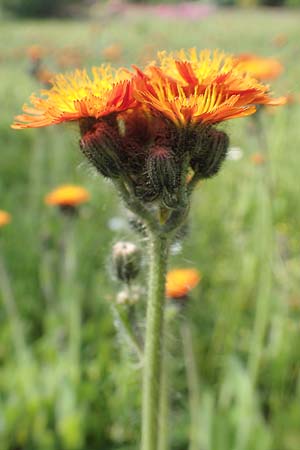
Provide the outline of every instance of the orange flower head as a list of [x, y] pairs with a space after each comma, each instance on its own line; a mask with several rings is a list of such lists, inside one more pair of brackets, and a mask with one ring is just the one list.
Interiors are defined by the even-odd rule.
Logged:
[[288, 42], [288, 36], [286, 34], [282, 33], [280, 33], [273, 38], [272, 42], [274, 46], [280, 48], [285, 46]]
[[30, 60], [34, 62], [38, 61], [39, 60], [43, 57], [45, 52], [43, 48], [41, 46], [37, 45], [33, 45], [27, 48], [27, 54]]
[[45, 198], [45, 202], [47, 205], [51, 205], [63, 207], [72, 207], [74, 208], [80, 204], [84, 203], [89, 200], [90, 196], [87, 190], [82, 187], [74, 185], [62, 185], [48, 194]]
[[109, 61], [115, 61], [119, 60], [122, 55], [122, 50], [123, 52], [122, 46], [119, 44], [116, 43], [111, 45], [103, 49], [102, 54], [105, 59]]
[[258, 80], [264, 81], [265, 80], [269, 80], [277, 78], [283, 71], [283, 67], [281, 63], [277, 59], [273, 58], [266, 58], [262, 57], [252, 54], [242, 54], [237, 56], [236, 60], [238, 69], [246, 72]]
[[7, 212], [3, 210], [0, 210], [0, 227], [4, 226], [10, 223], [11, 221], [11, 215]]
[[201, 279], [200, 273], [195, 269], [175, 269], [168, 272], [167, 276], [166, 285], [166, 296], [169, 298], [179, 299], [185, 297], [191, 290], [197, 286]]
[[273, 99], [268, 94], [269, 87], [260, 83], [242, 70], [238, 68], [234, 58], [217, 51], [213, 53], [206, 50], [197, 54], [196, 50], [191, 49], [187, 55], [184, 51], [173, 54], [159, 53], [160, 65], [149, 65], [144, 72], [137, 69], [137, 75], [135, 79], [135, 95], [138, 101], [147, 104], [150, 109], [163, 115], [179, 126], [202, 123], [215, 124], [229, 119], [241, 117], [253, 114], [256, 110], [255, 105], [260, 104], [278, 105], [284, 103], [285, 98]]
[[260, 153], [255, 153], [251, 155], [251, 161], [253, 164], [254, 165], [258, 166], [263, 165], [266, 161], [265, 156]]
[[92, 69], [93, 78], [91, 79], [85, 70], [77, 70], [73, 73], [66, 75], [59, 74], [51, 80], [52, 86], [49, 90], [41, 90], [41, 97], [38, 97], [33, 94], [30, 99], [33, 106], [24, 105], [23, 109], [24, 114], [17, 116], [12, 128], [16, 129], [29, 128], [37, 128], [57, 124], [62, 122], [79, 120], [85, 118], [93, 118], [97, 119], [108, 115], [112, 113], [123, 111], [133, 106], [135, 102], [132, 96], [132, 74], [125, 69], [120, 69], [115, 71], [109, 66], [102, 66], [97, 68]]
[[61, 49], [57, 55], [56, 60], [57, 65], [62, 69], [65, 70], [66, 68], [73, 67], [80, 67], [82, 64], [83, 60], [86, 55], [84, 53], [82, 49], [74, 47], [69, 47], [71, 48], [66, 47], [66, 48]]
[[161, 66], [160, 70], [168, 76], [177, 79], [186, 86], [201, 86], [203, 89], [213, 84], [221, 85], [227, 95], [239, 95], [244, 97], [244, 100], [251, 100], [254, 104], [275, 102], [274, 100], [262, 95], [268, 92], [270, 87], [258, 82], [256, 77], [239, 65], [239, 61], [231, 55], [226, 54], [217, 50], [213, 52], [207, 49], [197, 53], [196, 49], [191, 49], [187, 51], [182, 50], [168, 55], [164, 51], [158, 54]]
[[[114, 70], [109, 66], [94, 67], [91, 78], [84, 69], [68, 75], [58, 75], [51, 80], [52, 86], [49, 90], [44, 89], [39, 97], [33, 95], [31, 99], [32, 107], [24, 105], [24, 114], [17, 117], [12, 127], [17, 129], [42, 127], [69, 121], [78, 121], [81, 134], [80, 147], [82, 152], [99, 173], [108, 178], [126, 180], [126, 186], [132, 185], [132, 193], [142, 202], [155, 204], [169, 210], [179, 207], [185, 189], [192, 190], [198, 179], [210, 178], [218, 173], [228, 151], [229, 139], [227, 134], [213, 127], [223, 121], [246, 116], [254, 113], [257, 105], [278, 105], [284, 103], [284, 99], [272, 99], [269, 94], [269, 87], [261, 83], [239, 67], [235, 58], [218, 51], [212, 52], [205, 50], [199, 53], [193, 49], [170, 54], [160, 53], [158, 63], [152, 63], [143, 70], [136, 67], [136, 74], [124, 69]], [[190, 170], [194, 173], [193, 180], [187, 187], [186, 176]]]
[[52, 79], [55, 75], [46, 68], [41, 67], [38, 71], [37, 69], [36, 76], [37, 80], [46, 86], [47, 86], [51, 85], [51, 81]]
[[213, 52], [207, 49], [203, 50], [198, 53], [195, 48], [192, 48], [187, 51], [183, 50], [176, 52], [172, 52], [169, 54], [165, 51], [157, 53], [160, 61], [160, 67], [163, 73], [175, 79], [179, 79], [183, 84], [208, 85], [218, 77], [222, 75], [230, 73], [233, 68], [233, 57], [217, 50]]

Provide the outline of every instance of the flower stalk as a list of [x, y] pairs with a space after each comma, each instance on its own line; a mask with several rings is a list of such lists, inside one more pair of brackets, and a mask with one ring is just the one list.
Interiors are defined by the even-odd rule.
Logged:
[[124, 335], [130, 346], [133, 350], [138, 358], [140, 363], [144, 362], [143, 361], [143, 350], [136, 336], [135, 336], [133, 328], [129, 320], [127, 311], [124, 309], [124, 305], [119, 305], [117, 304], [112, 306], [113, 314], [118, 324], [122, 330]]
[[150, 262], [149, 295], [148, 300], [146, 322], [146, 329], [145, 348], [143, 378], [143, 396], [142, 419], [142, 439], [141, 450], [156, 450], [158, 443], [158, 416], [160, 387], [161, 359], [163, 335], [165, 288], [165, 284], [167, 264], [167, 260], [169, 248], [169, 240], [165, 235], [157, 233], [152, 233], [149, 244]]
[[[167, 336], [165, 332], [163, 334], [163, 342], [161, 362], [160, 389], [159, 421], [158, 450], [168, 450], [169, 446], [169, 382], [168, 384], [169, 376], [169, 368], [168, 347]], [[168, 321], [166, 316], [164, 323], [164, 328], [167, 329]]]

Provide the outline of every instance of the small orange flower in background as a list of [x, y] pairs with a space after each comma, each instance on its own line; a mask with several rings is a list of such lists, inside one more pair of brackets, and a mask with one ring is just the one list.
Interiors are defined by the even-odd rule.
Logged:
[[41, 46], [37, 45], [33, 45], [29, 47], [28, 47], [26, 51], [27, 55], [28, 56], [30, 60], [34, 62], [39, 60], [44, 56], [45, 52], [45, 51]]
[[11, 221], [11, 215], [7, 212], [3, 210], [0, 210], [0, 227], [4, 226], [10, 223]]
[[252, 54], [239, 54], [236, 58], [238, 68], [247, 72], [257, 79], [262, 81], [274, 79], [278, 77], [283, 71], [283, 67], [281, 63], [277, 59], [273, 58], [266, 58], [262, 57]]
[[62, 185], [57, 188], [48, 194], [45, 198], [45, 202], [47, 205], [51, 205], [65, 207], [75, 207], [79, 205], [86, 202], [90, 199], [90, 195], [88, 191], [82, 187], [74, 185]]
[[166, 295], [168, 298], [172, 298], [176, 299], [185, 297], [191, 290], [197, 286], [201, 279], [200, 273], [195, 269], [173, 269], [167, 273], [166, 286]]
[[73, 73], [68, 75], [58, 75], [51, 80], [52, 86], [50, 90], [41, 90], [41, 97], [37, 97], [33, 94], [30, 99], [33, 106], [24, 105], [23, 110], [25, 114], [17, 116], [12, 128], [17, 129], [42, 127], [56, 124], [64, 122], [77, 120], [88, 117], [97, 119], [111, 113], [123, 111], [133, 106], [135, 101], [132, 95], [132, 74], [125, 69], [115, 71], [109, 66], [103, 66], [101, 67], [92, 69], [93, 78], [91, 79], [85, 70], [77, 70]]
[[288, 42], [288, 36], [286, 34], [282, 33], [280, 33], [273, 38], [272, 42], [275, 47], [281, 48], [285, 46]]
[[84, 48], [76, 47], [64, 47], [66, 48], [59, 49], [56, 54], [56, 62], [59, 67], [64, 70], [71, 67], [73, 67], [71, 68], [83, 66], [82, 65], [85, 58], [86, 60], [87, 54]]
[[45, 68], [41, 67], [43, 68], [38, 69], [35, 76], [36, 76], [37, 80], [42, 83], [46, 87], [51, 85], [51, 81], [54, 76], [55, 76], [54, 73]]
[[251, 161], [254, 165], [258, 166], [264, 164], [266, 161], [265, 157], [260, 153], [255, 153], [251, 155]]
[[295, 95], [291, 93], [288, 93], [286, 96], [286, 104], [289, 105], [295, 105], [293, 104], [297, 103], [297, 99]]
[[119, 60], [122, 55], [123, 50], [121, 45], [116, 43], [115, 43], [103, 49], [102, 54], [102, 55], [106, 60], [111, 61], [115, 61]]

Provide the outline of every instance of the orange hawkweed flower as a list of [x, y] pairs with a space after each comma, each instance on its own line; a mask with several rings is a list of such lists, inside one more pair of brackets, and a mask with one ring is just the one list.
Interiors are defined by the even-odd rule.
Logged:
[[166, 285], [166, 296], [169, 298], [182, 298], [186, 296], [191, 290], [197, 286], [201, 279], [200, 273], [195, 269], [175, 269], [167, 272]]
[[82, 187], [74, 185], [62, 185], [57, 188], [48, 194], [45, 198], [45, 203], [48, 205], [52, 205], [64, 207], [75, 207], [89, 200], [90, 196], [88, 191]]
[[286, 34], [282, 33], [280, 33], [273, 38], [272, 43], [275, 47], [281, 48], [287, 44], [288, 42], [288, 36]]
[[43, 68], [38, 69], [36, 73], [36, 76], [37, 80], [46, 86], [51, 85], [51, 81], [52, 79], [55, 75], [50, 71], [46, 68], [41, 67]]
[[4, 226], [10, 223], [11, 221], [11, 215], [7, 212], [3, 210], [0, 210], [0, 227]]
[[262, 57], [252, 54], [241, 54], [236, 57], [236, 60], [238, 69], [247, 72], [256, 79], [261, 81], [265, 80], [274, 79], [278, 77], [283, 71], [283, 67], [281, 63], [277, 59], [273, 58], [266, 58]]
[[[187, 53], [183, 50], [176, 53], [166, 54], [164, 51], [158, 54], [160, 61], [160, 69], [163, 74], [180, 81], [185, 86], [199, 86], [203, 89], [214, 84], [221, 86], [226, 95], [239, 95], [243, 96], [243, 101], [247, 100], [251, 101], [255, 104], [265, 103], [280, 104], [283, 99], [272, 99], [268, 96], [269, 86], [259, 83], [255, 76], [240, 66], [236, 57], [224, 53], [217, 50], [213, 52], [209, 50], [203, 50], [198, 54], [196, 49], [190, 49]], [[149, 70], [153, 70], [150, 65]]]
[[[84, 69], [69, 75], [57, 75], [51, 82], [53, 88], [41, 91], [42, 97], [31, 96], [32, 107], [24, 106], [24, 114], [17, 117], [12, 127], [17, 129], [41, 127], [68, 121], [78, 121], [81, 135], [80, 148], [91, 164], [105, 177], [114, 179], [123, 178], [130, 179], [137, 197], [146, 202], [159, 202], [165, 208], [175, 208], [185, 188], [183, 173], [192, 170], [197, 179], [209, 178], [217, 174], [227, 154], [229, 142], [229, 136], [213, 127], [223, 121], [256, 113], [256, 105], [279, 105], [285, 102], [284, 98], [274, 99], [269, 96], [269, 88], [239, 68], [235, 58], [218, 51], [212, 52], [205, 50], [199, 53], [194, 49], [187, 52], [182, 51], [173, 54], [159, 53], [159, 63], [152, 63], [143, 70], [135, 67], [135, 74], [125, 69], [114, 71], [108, 65], [93, 69], [93, 78], [89, 77]], [[190, 183], [189, 190], [196, 184]]]
[[254, 165], [258, 166], [263, 165], [266, 161], [265, 156], [260, 153], [255, 153], [251, 155], [251, 161]]
[[123, 52], [122, 46], [119, 44], [115, 43], [103, 49], [102, 52], [103, 57], [108, 61], [115, 61], [119, 60], [122, 55], [122, 50]]
[[136, 68], [137, 74], [135, 81], [135, 95], [138, 101], [147, 104], [149, 108], [162, 114], [178, 125], [195, 124], [200, 123], [215, 124], [229, 119], [241, 117], [253, 114], [256, 110], [255, 105], [259, 104], [278, 105], [285, 103], [285, 98], [273, 99], [268, 94], [269, 87], [260, 83], [242, 70], [238, 68], [234, 58], [219, 52], [212, 53], [206, 50], [197, 54], [193, 48], [187, 55], [184, 51], [174, 54], [159, 53], [160, 66], [151, 65], [143, 72]]
[[44, 56], [45, 52], [45, 51], [41, 46], [37, 45], [33, 45], [29, 47], [28, 47], [26, 51], [27, 54], [30, 60], [34, 62], [41, 59]]
[[31, 96], [31, 102], [33, 106], [24, 105], [23, 109], [25, 114], [17, 116], [12, 128], [18, 129], [43, 127], [64, 122], [77, 120], [88, 117], [97, 119], [112, 113], [123, 111], [133, 106], [135, 101], [132, 95], [132, 74], [124, 68], [114, 72], [110, 66], [100, 66], [102, 67], [92, 69], [93, 78], [91, 79], [85, 70], [77, 70], [73, 73], [68, 75], [59, 74], [51, 81], [52, 85], [51, 89], [41, 91], [41, 97]]

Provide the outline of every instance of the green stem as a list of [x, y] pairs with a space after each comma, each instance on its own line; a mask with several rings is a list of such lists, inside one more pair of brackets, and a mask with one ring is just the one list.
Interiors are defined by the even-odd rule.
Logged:
[[124, 334], [128, 342], [137, 355], [140, 361], [142, 362], [143, 360], [143, 350], [140, 345], [135, 335], [131, 325], [128, 319], [128, 314], [127, 307], [126, 305], [125, 309], [123, 305], [113, 305], [112, 307], [114, 315], [121, 326]]
[[201, 181], [201, 175], [195, 172], [188, 184], [187, 187], [188, 194], [191, 195], [194, 190], [199, 182]]
[[165, 281], [169, 243], [166, 236], [152, 233], [150, 237], [150, 268], [149, 293], [147, 309], [145, 351], [144, 357], [143, 380], [143, 396], [142, 419], [142, 439], [141, 450], [157, 450], [158, 440], [158, 419], [160, 388], [161, 359], [162, 349], [165, 291]]
[[[163, 343], [162, 347], [161, 368], [161, 380], [160, 393], [159, 416], [159, 429], [158, 446], [158, 450], [168, 450], [169, 446], [169, 391], [168, 387], [169, 371], [168, 345], [167, 341], [168, 337], [167, 337], [165, 332], [163, 332]], [[165, 317], [164, 329], [168, 328], [167, 327], [168, 323], [167, 317]]]
[[135, 214], [143, 220], [151, 232], [155, 232], [157, 228], [156, 220], [151, 213], [143, 204], [143, 203], [136, 198], [133, 192], [133, 189], [131, 185], [129, 179], [126, 186], [123, 180], [118, 179], [113, 181], [115, 186], [119, 194], [129, 210]]

